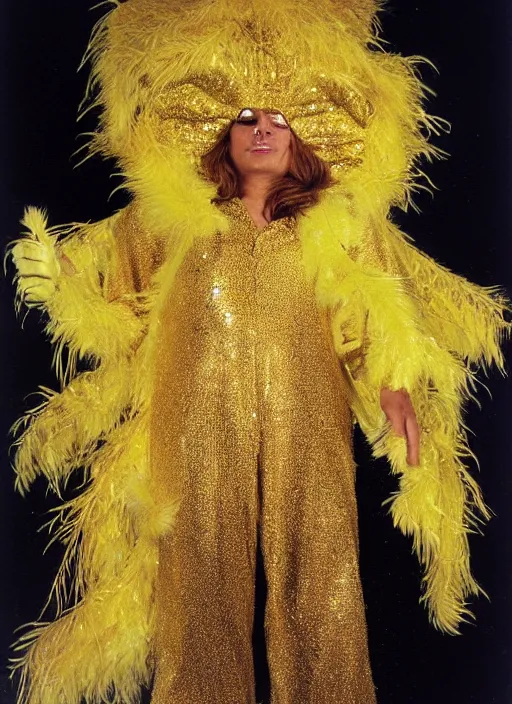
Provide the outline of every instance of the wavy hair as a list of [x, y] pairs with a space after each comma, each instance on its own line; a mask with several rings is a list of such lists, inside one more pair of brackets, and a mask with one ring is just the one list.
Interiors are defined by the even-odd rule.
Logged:
[[[290, 148], [291, 152], [290, 165], [288, 172], [271, 186], [265, 202], [265, 209], [269, 212], [271, 220], [289, 216], [296, 217], [318, 202], [320, 192], [334, 184], [329, 165], [314, 153], [313, 149], [304, 142], [291, 130]], [[241, 180], [229, 152], [230, 133], [234, 120], [221, 132], [216, 143], [201, 159], [201, 174], [209, 181], [217, 185], [217, 197], [214, 202], [223, 202], [243, 195]]]

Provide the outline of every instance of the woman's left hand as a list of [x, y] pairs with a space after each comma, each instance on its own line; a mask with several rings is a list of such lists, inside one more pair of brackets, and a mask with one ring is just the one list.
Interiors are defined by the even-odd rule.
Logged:
[[407, 449], [407, 463], [412, 466], [419, 466], [419, 457], [420, 431], [416, 416], [409, 394], [404, 390], [393, 391], [387, 388], [383, 388], [380, 393], [380, 401], [381, 407], [396, 434], [406, 439]]

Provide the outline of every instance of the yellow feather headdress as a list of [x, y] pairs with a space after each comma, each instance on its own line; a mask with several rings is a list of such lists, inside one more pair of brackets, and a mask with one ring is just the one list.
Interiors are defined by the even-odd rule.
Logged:
[[[440, 153], [427, 141], [428, 133], [442, 129], [442, 121], [428, 116], [422, 106], [425, 89], [416, 72], [418, 57], [404, 57], [383, 52], [375, 32], [378, 3], [371, 0], [352, 0], [343, 2], [295, 0], [223, 0], [215, 2], [208, 0], [133, 0], [117, 5], [97, 26], [85, 57], [94, 65], [87, 102], [104, 107], [100, 128], [92, 140], [91, 150], [119, 158], [125, 167], [132, 164], [149, 140], [163, 148], [171, 147], [196, 159], [212, 145], [221, 130], [245, 107], [269, 107], [283, 112], [298, 135], [338, 172], [357, 166], [358, 178], [372, 185], [374, 198], [387, 204], [407, 205], [416, 174], [418, 157]], [[378, 164], [379, 182], [372, 178]]]

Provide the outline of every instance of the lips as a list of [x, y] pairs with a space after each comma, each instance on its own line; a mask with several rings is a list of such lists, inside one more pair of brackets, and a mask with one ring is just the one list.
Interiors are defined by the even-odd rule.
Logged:
[[262, 153], [268, 153], [272, 151], [272, 150], [270, 147], [266, 146], [259, 146], [251, 149], [251, 152]]

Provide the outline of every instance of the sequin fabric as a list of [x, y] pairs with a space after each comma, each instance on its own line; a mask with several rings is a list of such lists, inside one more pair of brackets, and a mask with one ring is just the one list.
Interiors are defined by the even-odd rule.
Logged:
[[221, 206], [232, 223], [228, 232], [196, 240], [181, 265], [162, 316], [151, 423], [151, 468], [162, 500], [180, 494], [182, 498], [173, 532], [161, 540], [156, 596], [157, 604], [156, 669], [152, 704], [255, 704], [252, 640], [257, 539], [260, 534], [268, 591], [265, 620], [272, 704], [374, 704], [375, 698], [368, 656], [365, 615], [359, 575], [355, 471], [352, 455], [352, 419], [347, 403], [347, 388], [330, 339], [328, 315], [318, 312], [313, 291], [303, 275], [300, 244], [293, 219], [277, 220], [258, 231], [241, 201], [234, 200]]

